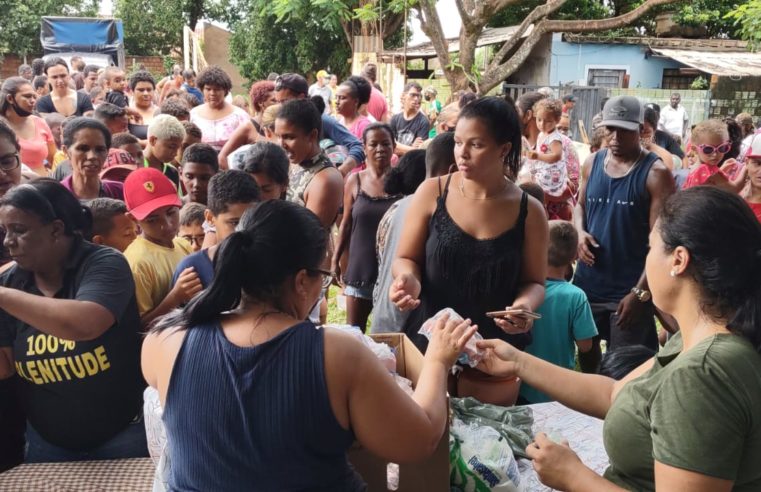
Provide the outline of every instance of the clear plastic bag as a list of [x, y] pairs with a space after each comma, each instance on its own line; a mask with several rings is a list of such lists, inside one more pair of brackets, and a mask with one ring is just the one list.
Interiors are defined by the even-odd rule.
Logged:
[[[477, 341], [483, 340], [483, 338], [477, 331], [468, 341], [458, 359], [458, 363], [475, 368], [483, 358], [483, 352], [476, 345]], [[450, 308], [444, 308], [437, 313], [431, 318], [426, 321], [421, 327], [418, 333], [423, 335], [430, 340], [432, 332], [435, 326], [436, 322], [447, 314], [449, 315], [449, 319], [460, 322], [465, 321], [457, 312]]]

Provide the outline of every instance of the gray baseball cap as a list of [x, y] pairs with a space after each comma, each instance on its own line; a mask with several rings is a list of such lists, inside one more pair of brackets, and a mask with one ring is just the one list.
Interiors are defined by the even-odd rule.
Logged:
[[644, 120], [644, 107], [637, 97], [629, 96], [617, 96], [609, 99], [604, 106], [602, 114], [602, 120], [598, 125], [605, 127], [609, 126], [629, 130], [639, 130]]

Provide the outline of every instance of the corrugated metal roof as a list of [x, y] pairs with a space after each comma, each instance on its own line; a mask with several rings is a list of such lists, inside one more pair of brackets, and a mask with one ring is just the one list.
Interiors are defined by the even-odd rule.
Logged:
[[670, 58], [684, 64], [714, 75], [734, 77], [743, 76], [761, 77], [761, 54], [747, 51], [706, 51], [651, 48], [654, 53]]
[[[478, 47], [486, 46], [504, 42], [511, 38], [517, 30], [519, 26], [506, 26], [508, 27], [490, 28], [485, 28], [479, 37], [477, 44]], [[437, 56], [431, 41], [407, 47], [406, 54], [407, 58], [428, 58]], [[450, 53], [459, 51], [459, 37], [447, 38], [448, 46], [448, 50]], [[405, 53], [404, 48], [386, 51], [382, 55], [393, 56], [399, 56]], [[526, 37], [533, 31], [533, 25], [530, 25], [522, 37]]]

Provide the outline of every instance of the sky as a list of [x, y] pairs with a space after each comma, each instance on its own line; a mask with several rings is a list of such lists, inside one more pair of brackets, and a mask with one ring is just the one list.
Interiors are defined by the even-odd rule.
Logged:
[[[438, 0], [436, 6], [445, 36], [448, 38], [458, 36], [461, 25], [461, 21], [455, 4], [455, 0]], [[412, 34], [408, 44], [412, 46], [429, 41], [427, 37], [422, 31], [418, 20], [413, 15], [412, 26]]]

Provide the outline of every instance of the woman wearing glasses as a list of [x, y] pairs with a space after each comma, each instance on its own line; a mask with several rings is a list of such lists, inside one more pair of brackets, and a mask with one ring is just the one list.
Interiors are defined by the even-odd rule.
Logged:
[[[126, 259], [114, 249], [95, 245], [87, 241], [92, 222], [90, 211], [79, 203], [70, 192], [54, 179], [40, 178], [30, 183], [17, 186], [0, 198], [0, 228], [5, 231], [4, 244], [16, 264], [0, 275], [0, 417], [6, 413], [7, 407], [20, 401], [26, 410], [26, 462], [53, 462], [136, 457], [148, 455], [141, 412], [143, 382], [139, 368], [140, 324], [135, 298], [135, 285]], [[20, 377], [18, 386], [14, 386], [14, 373]]]
[[4, 82], [0, 91], [0, 114], [17, 135], [20, 148], [20, 159], [40, 176], [48, 176], [48, 166], [52, 164], [57, 149], [53, 135], [47, 123], [41, 118], [33, 114], [37, 97], [31, 82], [21, 77], [11, 77]]
[[422, 460], [433, 452], [446, 426], [446, 374], [474, 329], [467, 323], [439, 323], [432, 337], [414, 396], [410, 398], [398, 387], [374, 355], [354, 338], [330, 329], [317, 329], [306, 317], [333, 276], [324, 270], [328, 235], [317, 217], [308, 209], [286, 201], [270, 200], [245, 213], [240, 230], [227, 238], [216, 257], [214, 282], [176, 315], [165, 318], [143, 343], [143, 375], [160, 394], [172, 468], [168, 482], [171, 490], [238, 490], [242, 483], [255, 484], [259, 490], [365, 490], [364, 484], [347, 462], [346, 451], [354, 440], [373, 452], [393, 462]]

